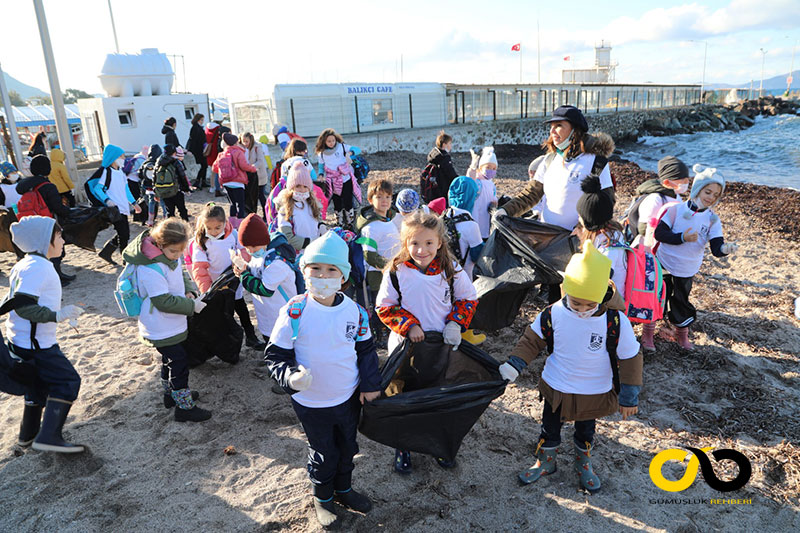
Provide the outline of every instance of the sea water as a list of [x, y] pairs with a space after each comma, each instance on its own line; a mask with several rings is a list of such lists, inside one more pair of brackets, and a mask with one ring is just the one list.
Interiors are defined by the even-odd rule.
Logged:
[[728, 180], [800, 189], [800, 115], [778, 115], [771, 117], [757, 117], [755, 125], [739, 132], [705, 132], [659, 137], [643, 137], [638, 143], [624, 146], [623, 158], [633, 161], [646, 170], [657, 171], [657, 161], [668, 155], [674, 155], [691, 167], [695, 162], [718, 168]]

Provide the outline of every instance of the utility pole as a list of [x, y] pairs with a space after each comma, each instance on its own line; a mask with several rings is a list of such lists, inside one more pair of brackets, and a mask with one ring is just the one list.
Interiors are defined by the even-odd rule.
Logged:
[[116, 53], [119, 54], [120, 52], [119, 48], [118, 41], [113, 12], [111, 4], [111, 0], [108, 0], [108, 6], [110, 15], [113, 34], [115, 43]]
[[8, 126], [14, 158], [18, 169], [21, 165], [22, 159], [22, 152], [14, 115], [13, 110], [7, 89], [2, 68], [0, 65], [0, 94], [5, 111], [5, 115]]
[[56, 121], [56, 126], [60, 145], [66, 156], [66, 162], [67, 169], [71, 176], [78, 176], [74, 153], [71, 131], [67, 119], [63, 99], [63, 94], [61, 90], [56, 67], [44, 9], [42, 0], [33, 0], [42, 44], [44, 58], [49, 80], [52, 103]]
[[760, 85], [759, 90], [759, 97], [760, 99], [763, 95], [763, 88], [764, 70], [765, 56], [767, 52], [767, 51], [762, 48], [760, 48], [762, 55], [761, 77]]

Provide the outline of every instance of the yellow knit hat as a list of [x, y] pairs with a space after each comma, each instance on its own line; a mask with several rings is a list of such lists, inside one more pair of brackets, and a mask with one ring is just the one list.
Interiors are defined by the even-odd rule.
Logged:
[[600, 303], [602, 302], [607, 291], [611, 268], [611, 260], [598, 251], [588, 239], [584, 244], [582, 253], [573, 255], [564, 272], [563, 290], [567, 294], [574, 297]]

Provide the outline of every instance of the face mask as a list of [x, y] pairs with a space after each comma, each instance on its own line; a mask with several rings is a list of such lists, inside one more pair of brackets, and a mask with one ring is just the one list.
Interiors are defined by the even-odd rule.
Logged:
[[681, 183], [676, 190], [676, 193], [680, 195], [685, 194], [688, 190], [689, 184], [687, 183]]
[[116, 163], [119, 169], [122, 169], [123, 165], [124, 165], [125, 159], [124, 157], [121, 157], [116, 160]]
[[224, 238], [224, 230], [217, 235], [213, 235], [207, 232], [206, 234], [209, 239], [218, 240], [220, 240]]
[[569, 136], [564, 141], [559, 144], [555, 145], [557, 149], [563, 151], [567, 149], [571, 141], [571, 140], [573, 133], [571, 132]]
[[586, 319], [591, 317], [599, 309], [599, 304], [594, 306], [592, 309], [585, 311], [576, 311], [570, 307], [567, 299], [565, 299], [565, 303], [567, 308], [581, 319]]
[[309, 293], [313, 296], [323, 299], [327, 299], [337, 293], [341, 288], [342, 278], [323, 278], [311, 277], [307, 279]]
[[251, 257], [256, 258], [263, 258], [266, 256], [267, 252], [266, 248], [263, 248], [259, 250], [251, 253], [250, 252]]
[[491, 180], [495, 178], [497, 173], [496, 169], [485, 169], [482, 173], [486, 179]]
[[146, 169], [145, 174], [147, 178], [152, 180], [154, 176], [154, 171], [152, 170], [147, 170]]
[[6, 179], [10, 182], [13, 183], [17, 182], [20, 177], [20, 174], [18, 173], [12, 173], [8, 175]]
[[308, 191], [304, 192], [293, 191], [293, 196], [296, 200], [300, 201], [304, 201], [308, 199], [310, 197], [310, 193]]

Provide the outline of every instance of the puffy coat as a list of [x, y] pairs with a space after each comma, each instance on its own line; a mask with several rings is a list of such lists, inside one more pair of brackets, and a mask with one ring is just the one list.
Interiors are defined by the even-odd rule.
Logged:
[[74, 188], [74, 184], [70, 178], [66, 167], [64, 163], [65, 157], [65, 153], [61, 150], [56, 148], [51, 150], [50, 158], [51, 162], [51, 172], [48, 177], [51, 182], [57, 187], [59, 193], [65, 193], [70, 191]]
[[219, 174], [219, 163], [221, 159], [230, 153], [237, 171], [235, 177], [231, 179], [224, 179], [220, 174], [219, 181], [221, 185], [232, 182], [238, 182], [246, 185], [248, 181], [247, 172], [257, 173], [257, 168], [249, 163], [244, 148], [238, 145], [227, 146], [222, 153], [218, 155], [217, 159], [213, 162], [212, 171]]

